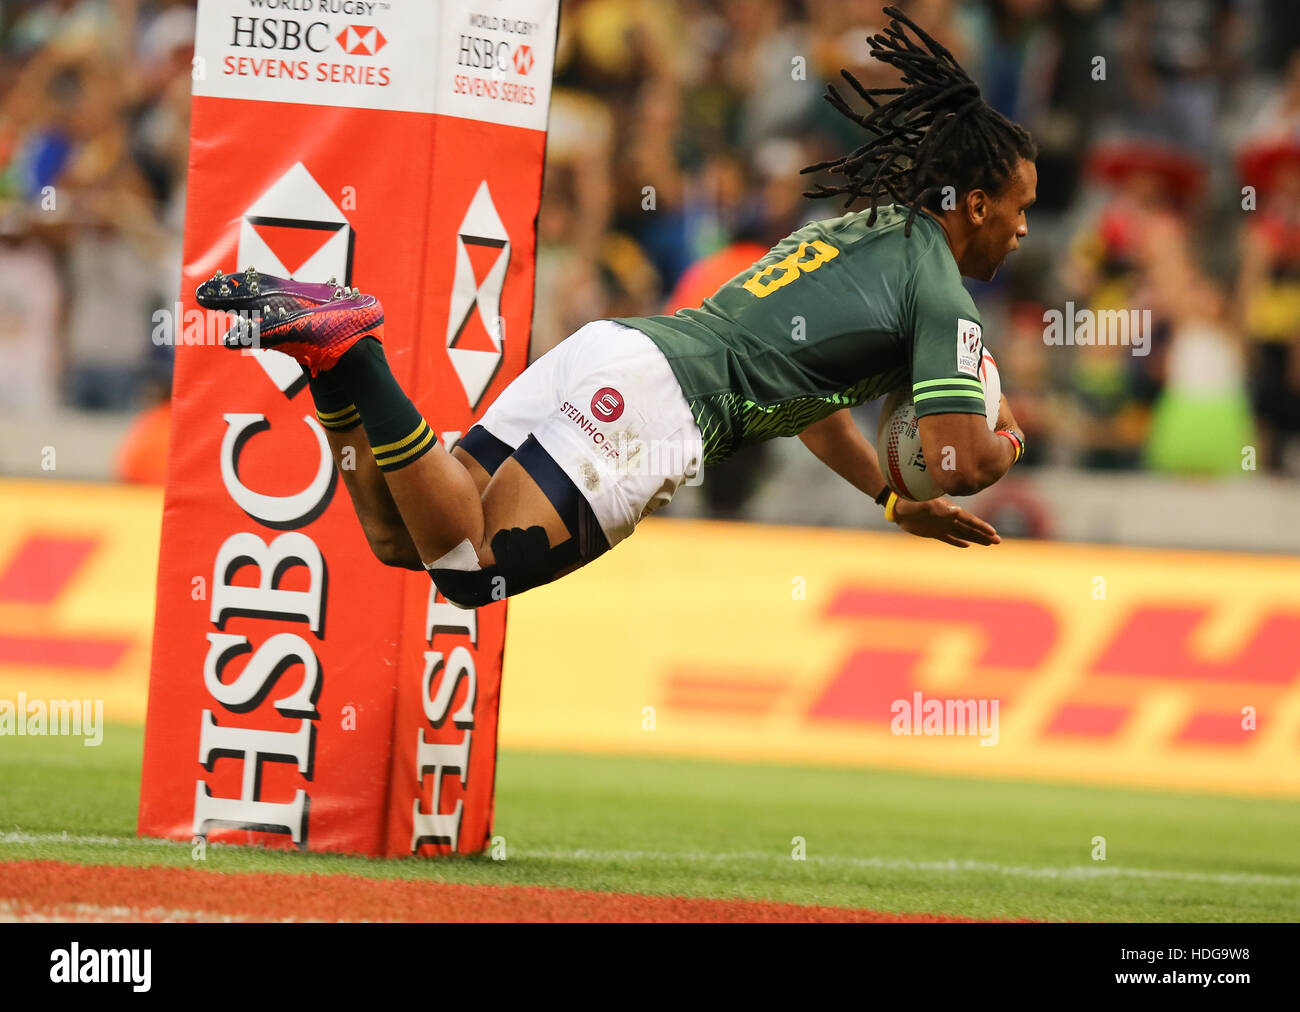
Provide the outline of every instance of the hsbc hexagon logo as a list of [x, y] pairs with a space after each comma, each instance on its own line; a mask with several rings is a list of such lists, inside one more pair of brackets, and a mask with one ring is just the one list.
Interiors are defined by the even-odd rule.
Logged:
[[[335, 276], [343, 286], [351, 283], [355, 236], [351, 223], [301, 161], [297, 162], [247, 208], [241, 218], [236, 260], [238, 270], [251, 266], [267, 274], [316, 282]], [[244, 349], [244, 354], [254, 356], [278, 389], [287, 392], [302, 382], [302, 371], [292, 358], [270, 349]]]
[[511, 248], [509, 237], [492, 200], [488, 185], [485, 179], [479, 186], [457, 231], [456, 248], [456, 268], [450, 296], [450, 307], [446, 339], [449, 358], [462, 385], [471, 409], [475, 409], [500, 367], [503, 357], [504, 321], [501, 315], [501, 299]]
[[515, 70], [518, 74], [525, 75], [529, 74], [533, 68], [534, 64], [534, 57], [531, 45], [524, 44], [518, 46], [513, 53], [513, 62]]
[[350, 55], [375, 55], [387, 44], [387, 40], [377, 27], [353, 25], [346, 28], [335, 37], [340, 46]]

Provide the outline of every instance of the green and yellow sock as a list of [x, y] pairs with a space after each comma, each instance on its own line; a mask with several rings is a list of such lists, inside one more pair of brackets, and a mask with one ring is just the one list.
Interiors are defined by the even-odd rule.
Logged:
[[321, 373], [313, 377], [308, 370], [304, 369], [315, 407], [317, 417], [321, 424], [327, 429], [339, 432], [347, 431], [361, 424], [361, 417], [351, 398], [330, 373]]
[[[332, 369], [321, 375], [330, 377], [350, 400], [364, 427], [380, 470], [391, 471], [412, 464], [436, 445], [435, 434], [394, 378], [379, 341], [365, 336], [346, 352]], [[344, 411], [344, 406], [333, 410]]]

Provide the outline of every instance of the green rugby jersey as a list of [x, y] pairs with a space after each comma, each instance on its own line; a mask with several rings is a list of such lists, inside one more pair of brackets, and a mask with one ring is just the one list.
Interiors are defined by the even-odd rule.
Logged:
[[868, 227], [866, 210], [807, 224], [780, 242], [753, 267], [731, 279], [699, 307], [680, 310], [675, 315], [615, 320], [645, 333], [667, 357], [704, 438], [704, 464], [716, 463], [741, 446], [779, 436], [793, 435], [834, 412], [881, 396], [910, 381], [918, 415], [952, 412], [984, 414], [984, 399], [978, 371], [983, 352], [980, 319], [938, 223], [923, 213], [917, 215], [910, 238], [902, 233], [908, 209], [890, 205], [880, 208], [875, 225]]

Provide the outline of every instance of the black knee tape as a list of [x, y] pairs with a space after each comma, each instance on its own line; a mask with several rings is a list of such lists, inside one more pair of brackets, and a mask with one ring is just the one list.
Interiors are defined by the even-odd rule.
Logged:
[[471, 572], [449, 569], [430, 569], [429, 573], [435, 584], [448, 600], [463, 608], [479, 607], [550, 582], [558, 572], [578, 562], [578, 542], [574, 537], [552, 548], [545, 529], [539, 525], [527, 529], [515, 528], [498, 531], [490, 545], [495, 562], [492, 566]]
[[609, 550], [610, 546], [589, 503], [569, 477], [537, 440], [530, 434], [512, 455], [535, 481], [555, 508], [577, 545], [578, 556], [585, 564]]
[[593, 560], [611, 547], [588, 502], [568, 476], [531, 434], [516, 451], [478, 425], [471, 427], [459, 444], [491, 474], [512, 455], [536, 482], [560, 516], [572, 537], [553, 548], [543, 526], [500, 530], [490, 542], [494, 565], [475, 571], [431, 568], [430, 575], [437, 587], [450, 602], [466, 608], [479, 607], [550, 582], [561, 570]]
[[479, 463], [489, 475], [494, 474], [503, 462], [514, 453], [514, 449], [481, 426], [476, 424], [470, 428], [458, 442], [457, 447], [463, 449]]

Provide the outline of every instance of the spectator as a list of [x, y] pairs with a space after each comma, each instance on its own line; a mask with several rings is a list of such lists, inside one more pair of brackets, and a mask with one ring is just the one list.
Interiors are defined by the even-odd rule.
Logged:
[[1261, 428], [1260, 466], [1274, 472], [1284, 467], [1287, 444], [1300, 436], [1300, 129], [1290, 139], [1256, 144], [1242, 154], [1242, 178], [1255, 187], [1257, 207], [1243, 228], [1236, 298], [1241, 311], [1240, 321], [1250, 338], [1254, 406]]
[[1123, 57], [1127, 80], [1127, 118], [1129, 127], [1147, 136], [1190, 148], [1203, 156], [1215, 148], [1215, 124], [1225, 91], [1241, 72], [1246, 27], [1241, 0], [1127, 0], [1123, 25]]
[[55, 261], [47, 246], [28, 230], [22, 217], [15, 209], [0, 215], [0, 406], [27, 414], [46, 414], [57, 405], [59, 363], [57, 344], [49, 338], [59, 327], [61, 293]]
[[[1204, 411], [1227, 441], [1202, 445], [1219, 464], [1229, 442], [1247, 439], [1240, 391], [1249, 389], [1260, 436], [1260, 466], [1281, 470], [1300, 433], [1300, 57], [1285, 29], [1295, 16], [1290, 0], [899, 0], [967, 67], [992, 103], [1030, 128], [1039, 143], [1039, 202], [1030, 216], [1031, 240], [991, 285], [972, 285], [990, 343], [1030, 437], [1031, 459], [1093, 466], [1207, 470], [1179, 439]], [[891, 85], [893, 71], [869, 58], [866, 36], [884, 27], [880, 0], [564, 0], [538, 237], [533, 358], [591, 319], [663, 311], [698, 302], [808, 218], [843, 213], [837, 205], [804, 201], [802, 167], [857, 147], [863, 133], [820, 98], [846, 67], [871, 87]], [[152, 310], [171, 303], [180, 284], [194, 0], [9, 0], [0, 4], [0, 401], [9, 406], [71, 405], [125, 411], [152, 402], [171, 365], [149, 340]], [[1042, 343], [1043, 312], [1068, 300], [1088, 309], [1151, 309], [1154, 349], [1145, 359], [1104, 345], [1061, 352]], [[767, 476], [764, 447], [705, 486], [708, 509], [734, 516]], [[1235, 198], [1226, 144], [1244, 138], [1240, 183], [1256, 186], [1257, 209], [1243, 213]], [[1187, 254], [1201, 246], [1216, 254], [1215, 275], [1235, 277], [1230, 300]], [[1126, 143], [1094, 144], [1108, 111], [1128, 128]], [[1170, 298], [1169, 276], [1196, 290], [1195, 297]], [[1092, 76], [1098, 54], [1110, 60], [1107, 80]], [[1242, 109], [1229, 123], [1225, 110], [1231, 97]], [[162, 431], [157, 412], [141, 431]]]

